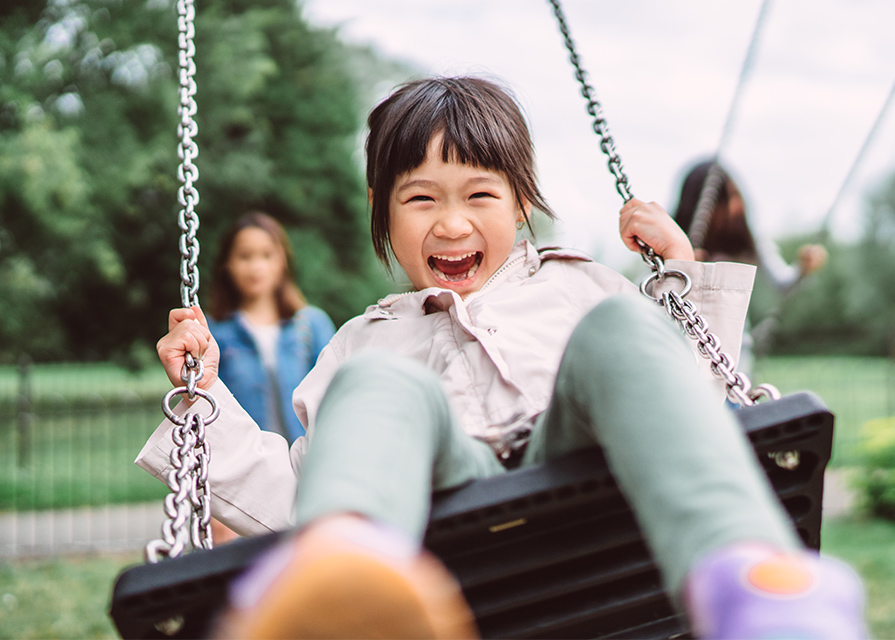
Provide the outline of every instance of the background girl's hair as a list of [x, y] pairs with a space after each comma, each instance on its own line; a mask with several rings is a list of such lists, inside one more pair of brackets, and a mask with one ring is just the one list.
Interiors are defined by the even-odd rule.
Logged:
[[526, 200], [550, 217], [555, 217], [538, 188], [534, 168], [534, 152], [528, 128], [520, 109], [507, 90], [488, 80], [471, 77], [434, 77], [410, 82], [401, 86], [371, 112], [368, 118], [369, 132], [366, 144], [368, 186], [372, 189], [371, 233], [376, 254], [383, 263], [390, 266], [389, 201], [397, 177], [419, 166], [424, 162], [430, 140], [437, 134], [443, 134], [441, 153], [444, 162], [451, 160], [503, 173], [507, 177], [519, 206]]
[[[702, 248], [712, 255], [722, 254], [731, 257], [745, 257], [752, 261], [757, 253], [754, 240], [745, 214], [735, 225], [731, 226], [729, 207], [732, 188], [736, 189], [734, 180], [723, 166], [719, 166], [722, 178], [722, 185], [718, 193]], [[683, 181], [677, 207], [673, 216], [679, 226], [689, 235], [699, 198], [714, 161], [710, 160], [698, 163], [691, 168]]]
[[285, 257], [285, 268], [275, 293], [278, 312], [281, 319], [291, 318], [297, 311], [307, 305], [305, 298], [293, 279], [295, 263], [290, 241], [282, 225], [270, 215], [257, 211], [252, 211], [241, 216], [226, 232], [219, 245], [212, 272], [210, 303], [210, 314], [213, 319], [221, 320], [231, 315], [241, 307], [241, 297], [228, 270], [228, 264], [237, 234], [247, 228], [258, 228], [268, 233], [283, 252]]

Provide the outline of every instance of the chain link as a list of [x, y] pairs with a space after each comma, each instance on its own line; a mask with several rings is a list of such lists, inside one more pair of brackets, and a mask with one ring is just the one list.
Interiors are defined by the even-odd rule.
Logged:
[[198, 180], [198, 168], [192, 163], [198, 154], [198, 147], [194, 139], [198, 132], [198, 127], [194, 117], [197, 111], [195, 97], [197, 90], [195, 79], [196, 67], [193, 58], [195, 51], [194, 37], [195, 33], [194, 20], [196, 11], [192, 0], [177, 0], [178, 21], [179, 71], [180, 96], [178, 134], [180, 141], [178, 145], [178, 155], [180, 159], [177, 176], [181, 184], [177, 196], [181, 208], [178, 218], [179, 226], [182, 232], [180, 240], [181, 266], [181, 297], [183, 306], [188, 307], [198, 304], [199, 273], [197, 265], [200, 245], [195, 237], [200, 223], [194, 209], [199, 204], [199, 194], [193, 184]]
[[[165, 497], [164, 510], [167, 518], [162, 527], [162, 538], [149, 542], [145, 550], [146, 560], [151, 563], [178, 556], [188, 547], [209, 549], [213, 547], [211, 529], [211, 492], [208, 480], [210, 449], [205, 437], [206, 426], [215, 420], [220, 413], [212, 396], [196, 386], [204, 375], [204, 364], [187, 352], [181, 374], [185, 385], [171, 390], [163, 400], [163, 409], [167, 418], [175, 425], [171, 436], [174, 444], [170, 454], [171, 470], [166, 478], [170, 493]], [[196, 237], [199, 221], [195, 208], [199, 202], [199, 194], [194, 185], [198, 178], [198, 168], [192, 163], [198, 154], [198, 147], [194, 139], [198, 130], [194, 117], [197, 110], [196, 101], [194, 25], [195, 11], [193, 0], [177, 0], [180, 97], [178, 133], [179, 138], [178, 153], [180, 160], [177, 176], [181, 183], [177, 196], [181, 208], [177, 217], [181, 233], [179, 241], [180, 254], [181, 300], [184, 308], [198, 304], [199, 273], [197, 265], [200, 247]], [[212, 405], [212, 413], [206, 417], [190, 409], [180, 418], [170, 408], [171, 398], [183, 393], [192, 401], [202, 396]]]
[[[602, 106], [595, 97], [595, 91], [588, 81], [586, 71], [584, 70], [559, 0], [548, 0], [552, 7], [563, 38], [565, 47], [569, 54], [569, 59], [575, 71], [575, 76], [581, 87], [580, 92], [585, 99], [587, 112], [593, 119], [592, 128], [599, 138], [601, 151], [607, 156], [607, 165], [616, 182], [616, 189], [626, 203], [634, 197], [630, 187], [629, 180], [623, 168], [621, 159], [616, 150], [614, 140], [609, 131], [608, 124], [602, 114]], [[664, 272], [664, 263], [654, 250], [639, 238], [635, 239], [641, 250], [641, 257], [652, 271]]]
[[726, 352], [722, 352], [717, 337], [708, 331], [707, 322], [698, 314], [694, 304], [686, 300], [676, 291], [669, 291], [662, 294], [661, 302], [668, 315], [674, 319], [685, 333], [697, 343], [697, 352], [711, 362], [710, 368], [714, 376], [725, 383], [728, 398], [734, 403], [745, 406], [753, 405], [762, 397], [777, 399], [781, 396], [779, 391], [771, 385], [764, 384], [753, 388], [751, 381], [747, 375], [737, 371], [731, 357]]
[[588, 82], [586, 73], [583, 68], [562, 9], [558, 0], [549, 0], [552, 7], [564, 39], [565, 46], [569, 53], [569, 58], [575, 70], [575, 76], [581, 86], [581, 94], [587, 102], [587, 112], [593, 119], [593, 129], [600, 139], [600, 147], [602, 151], [608, 158], [608, 167], [616, 181], [616, 189], [626, 203], [633, 197], [628, 179], [623, 169], [621, 160], [615, 149], [614, 141], [609, 132], [608, 125], [602, 114], [602, 107], [595, 97], [595, 90]]

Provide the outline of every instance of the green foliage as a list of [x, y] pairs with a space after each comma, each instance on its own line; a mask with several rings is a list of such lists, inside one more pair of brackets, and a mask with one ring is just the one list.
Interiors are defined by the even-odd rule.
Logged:
[[[0, 363], [13, 361], [24, 351], [36, 359], [131, 357], [152, 345], [164, 329], [167, 310], [179, 303], [179, 262], [176, 190], [178, 102], [176, 9], [173, 2], [107, 2], [103, 0], [74, 0], [12, 10], [0, 29], [0, 296], [5, 302], [0, 319]], [[207, 273], [218, 237], [234, 218], [249, 209], [263, 209], [280, 219], [301, 246], [299, 282], [311, 301], [326, 308], [339, 324], [387, 291], [388, 282], [375, 263], [367, 236], [365, 189], [353, 151], [362, 116], [349, 65], [352, 53], [331, 32], [308, 27], [292, 0], [253, 2], [207, 0], [197, 3], [196, 40], [200, 206], [200, 269]]]
[[861, 461], [860, 473], [855, 480], [856, 486], [861, 493], [865, 506], [873, 515], [895, 521], [895, 417], [871, 420], [865, 424], [862, 430], [863, 440], [860, 447]]
[[[757, 282], [755, 295], [759, 318], [771, 311], [778, 316], [779, 324], [774, 335], [773, 352], [794, 354], [817, 353], [895, 357], [895, 281], [890, 275], [895, 272], [895, 174], [867, 198], [864, 213], [865, 232], [862, 239], [848, 244], [837, 243], [827, 237], [825, 244], [829, 254], [827, 265], [821, 270], [805, 279], [792, 294], [782, 299], [767, 296]], [[784, 256], [793, 262], [798, 247], [807, 242], [817, 242], [817, 237], [790, 237], [782, 245]]]

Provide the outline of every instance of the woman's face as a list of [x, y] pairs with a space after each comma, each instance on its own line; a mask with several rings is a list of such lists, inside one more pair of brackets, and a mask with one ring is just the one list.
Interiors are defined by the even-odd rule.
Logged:
[[243, 301], [271, 295], [275, 292], [282, 280], [286, 269], [286, 262], [283, 250], [268, 232], [258, 227], [247, 227], [238, 232], [234, 239], [227, 265], [228, 271], [239, 294]]

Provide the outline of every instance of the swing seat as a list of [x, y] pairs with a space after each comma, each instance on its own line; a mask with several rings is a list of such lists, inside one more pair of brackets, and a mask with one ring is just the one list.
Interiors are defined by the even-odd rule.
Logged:
[[[662, 586], [656, 566], [630, 508], [609, 471], [599, 446], [436, 494], [424, 543], [457, 577], [485, 638], [659, 638], [688, 637], [687, 621], [676, 613]], [[122, 573], [114, 586], [110, 614], [122, 638], [206, 638], [212, 618], [225, 601], [227, 584], [284, 534], [276, 533], [152, 564], [136, 566]], [[806, 546], [819, 551], [824, 470], [832, 452], [833, 416], [816, 395], [803, 392], [736, 411], [737, 417], [773, 487]]]

